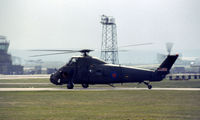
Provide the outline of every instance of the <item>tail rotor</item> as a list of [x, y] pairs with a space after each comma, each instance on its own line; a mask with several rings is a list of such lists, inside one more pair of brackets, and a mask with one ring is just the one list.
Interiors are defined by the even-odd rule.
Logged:
[[166, 47], [168, 54], [169, 55], [170, 55], [174, 44], [170, 42], [168, 42], [167, 44], [166, 42]]

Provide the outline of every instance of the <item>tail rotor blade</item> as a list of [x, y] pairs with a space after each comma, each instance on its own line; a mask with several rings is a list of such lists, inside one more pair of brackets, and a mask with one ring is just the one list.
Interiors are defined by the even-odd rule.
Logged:
[[169, 55], [170, 55], [171, 51], [172, 51], [173, 43], [168, 42], [167, 44], [166, 42], [166, 48]]

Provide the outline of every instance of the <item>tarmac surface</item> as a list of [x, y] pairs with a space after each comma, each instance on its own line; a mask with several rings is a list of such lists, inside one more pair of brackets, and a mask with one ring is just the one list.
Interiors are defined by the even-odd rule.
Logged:
[[0, 83], [0, 85], [52, 85], [52, 83]]
[[10, 79], [8, 80], [17, 79], [33, 79], [44, 78], [48, 78], [51, 76], [48, 74], [37, 74], [39, 75], [35, 74], [37, 75], [0, 75], [0, 79]]
[[[106, 87], [90, 88], [84, 89], [86, 88], [77, 88], [75, 87], [74, 89], [60, 88], [0, 88], [0, 91], [102, 91], [119, 90], [149, 90], [148, 88], [137, 88], [115, 87]], [[11, 80], [20, 79], [30, 79], [45, 78], [49, 78], [50, 76], [51, 75], [44, 74], [41, 74], [37, 75], [0, 75], [0, 80], [3, 79], [1, 80], [7, 79]], [[173, 90], [190, 91], [200, 91], [200, 88], [153, 88], [151, 90]], [[0, 83], [0, 85], [23, 85], [21, 84], [28, 85], [34, 84], [37, 85], [49, 85], [52, 83]]]
[[[72, 89], [62, 88], [0, 88], [0, 91], [103, 91], [118, 90], [149, 90], [148, 88], [124, 88], [118, 87], [120, 88], [86, 88], [88, 89], [82, 88], [76, 88]], [[153, 88], [151, 90], [159, 90], [172, 91], [170, 90], [175, 91], [200, 91], [200, 88]]]

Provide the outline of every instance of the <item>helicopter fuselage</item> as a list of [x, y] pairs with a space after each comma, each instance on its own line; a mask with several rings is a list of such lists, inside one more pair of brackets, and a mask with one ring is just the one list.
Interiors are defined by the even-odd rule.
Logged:
[[[71, 59], [67, 64], [51, 75], [50, 80], [53, 84], [59, 85], [66, 84], [70, 85], [77, 84], [87, 85], [92, 84], [106, 84], [121, 83], [125, 83], [136, 82], [140, 83], [144, 82], [146, 84], [151, 88], [147, 82], [144, 81], [152, 82], [157, 81], [161, 81], [168, 74], [171, 67], [175, 61], [178, 56], [179, 55], [174, 55], [176, 56], [168, 56], [167, 58], [160, 67], [156, 70], [150, 70], [132, 67], [121, 65], [119, 65], [109, 64], [104, 61], [100, 60], [100, 59], [89, 56], [85, 56], [73, 57]], [[170, 65], [167, 64], [167, 62], [170, 62]], [[72, 87], [67, 87], [70, 88]]]

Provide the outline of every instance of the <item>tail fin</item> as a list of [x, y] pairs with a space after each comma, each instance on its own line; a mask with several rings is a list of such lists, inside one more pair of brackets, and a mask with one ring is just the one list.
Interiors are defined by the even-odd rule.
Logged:
[[157, 68], [156, 72], [161, 74], [164, 75], [168, 74], [171, 68], [175, 62], [178, 57], [178, 54], [174, 55], [168, 55], [167, 57], [161, 65]]
[[163, 77], [164, 79], [166, 75], [170, 73], [169, 72], [172, 66], [175, 62], [178, 57], [178, 53], [177, 55], [168, 55], [166, 59], [164, 61], [157, 69], [157, 71], [156, 69], [151, 80], [149, 81], [159, 81], [163, 80]]

